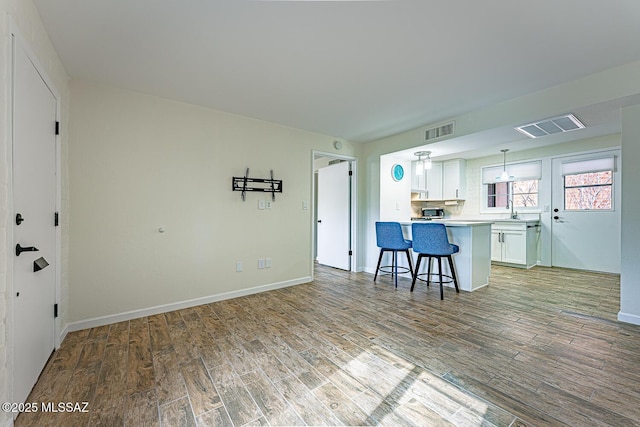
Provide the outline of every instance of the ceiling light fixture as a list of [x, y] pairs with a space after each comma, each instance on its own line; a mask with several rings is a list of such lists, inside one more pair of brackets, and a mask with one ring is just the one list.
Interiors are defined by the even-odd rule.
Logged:
[[508, 149], [501, 149], [503, 150], [499, 150], [503, 153], [503, 170], [499, 178], [497, 178], [501, 181], [510, 181], [513, 177], [509, 175], [506, 169], [506, 153], [510, 150]]
[[[413, 154], [418, 157], [418, 161], [416, 165], [416, 175], [422, 175], [424, 170], [432, 168], [432, 161], [430, 157], [431, 151], [420, 151]], [[422, 156], [426, 156], [426, 159], [422, 160]]]

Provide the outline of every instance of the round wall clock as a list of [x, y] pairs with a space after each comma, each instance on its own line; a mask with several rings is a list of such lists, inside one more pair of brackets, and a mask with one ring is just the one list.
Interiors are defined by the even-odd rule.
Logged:
[[398, 164], [393, 164], [391, 172], [392, 172], [392, 176], [395, 181], [399, 181], [403, 179], [404, 175], [404, 169], [402, 165]]

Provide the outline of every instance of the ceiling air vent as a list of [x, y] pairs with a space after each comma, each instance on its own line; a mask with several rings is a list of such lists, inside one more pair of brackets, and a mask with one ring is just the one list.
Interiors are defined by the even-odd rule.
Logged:
[[532, 138], [536, 138], [557, 133], [561, 133], [584, 128], [586, 127], [572, 114], [565, 115], [521, 126], [514, 128], [518, 131]]
[[451, 135], [454, 133], [454, 121], [449, 123], [430, 128], [425, 131], [425, 141], [427, 141]]

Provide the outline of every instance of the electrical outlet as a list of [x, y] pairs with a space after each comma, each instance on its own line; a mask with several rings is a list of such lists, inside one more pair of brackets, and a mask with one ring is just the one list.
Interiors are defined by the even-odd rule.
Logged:
[[265, 260], [264, 258], [260, 258], [259, 260], [258, 258], [258, 269], [264, 269], [265, 267]]
[[271, 209], [272, 207], [272, 202], [271, 200], [267, 200], [265, 204], [266, 209]]
[[271, 268], [272, 266], [272, 259], [270, 258], [266, 258], [265, 261], [265, 268]]
[[242, 272], [243, 270], [243, 263], [241, 262], [237, 262], [236, 265], [236, 272]]

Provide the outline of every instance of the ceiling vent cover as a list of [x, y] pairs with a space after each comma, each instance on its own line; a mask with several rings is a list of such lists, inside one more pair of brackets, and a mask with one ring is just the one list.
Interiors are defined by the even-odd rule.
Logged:
[[569, 114], [561, 116], [517, 127], [515, 129], [531, 138], [536, 138], [557, 133], [560, 133], [585, 128], [585, 125], [578, 120], [573, 114]]
[[425, 141], [429, 141], [435, 139], [441, 138], [446, 136], [453, 135], [454, 131], [454, 126], [455, 122], [453, 120], [452, 122], [430, 128], [425, 130]]

